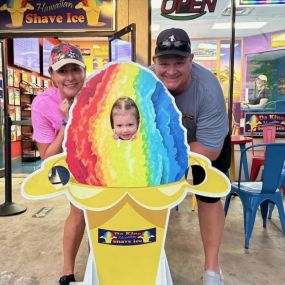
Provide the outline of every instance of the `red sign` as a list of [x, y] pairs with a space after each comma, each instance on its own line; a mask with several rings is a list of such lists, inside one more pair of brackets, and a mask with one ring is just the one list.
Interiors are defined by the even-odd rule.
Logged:
[[[207, 13], [207, 11], [211, 13], [215, 11], [217, 0], [204, 0], [200, 1], [194, 0], [163, 0], [161, 7], [161, 15], [164, 17], [174, 20], [192, 20], [201, 16]], [[177, 14], [175, 15], [172, 14]]]

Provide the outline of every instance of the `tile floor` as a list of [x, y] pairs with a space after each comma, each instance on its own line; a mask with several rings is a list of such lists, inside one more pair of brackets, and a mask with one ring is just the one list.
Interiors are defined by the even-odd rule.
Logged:
[[[63, 225], [69, 210], [69, 203], [64, 196], [42, 201], [35, 201], [25, 200], [20, 194], [20, 184], [24, 178], [13, 178], [13, 201], [27, 206], [27, 211], [21, 215], [8, 217], [0, 217], [0, 285], [56, 285], [62, 269], [62, 237]], [[272, 221], [268, 222], [267, 228], [263, 229], [260, 215], [258, 214], [256, 223], [251, 241], [251, 246], [249, 250], [244, 250], [243, 223], [242, 207], [237, 197], [232, 201], [226, 221], [223, 244], [222, 244], [220, 261], [222, 265], [227, 285], [274, 285], [285, 284], [284, 262], [285, 258], [285, 239], [281, 232], [281, 228], [276, 210], [274, 211]], [[191, 212], [191, 197], [188, 196], [181, 204], [178, 211], [172, 210], [170, 218], [168, 234], [166, 241], [166, 252], [171, 270], [174, 285], [201, 285], [201, 278], [204, 258], [199, 231], [197, 211]], [[79, 252], [76, 263], [76, 277], [78, 281], [82, 280], [88, 255], [87, 238], [85, 237]], [[53, 208], [44, 218], [36, 218], [32, 216], [44, 207]], [[4, 179], [0, 178], [0, 205], [4, 200]]]

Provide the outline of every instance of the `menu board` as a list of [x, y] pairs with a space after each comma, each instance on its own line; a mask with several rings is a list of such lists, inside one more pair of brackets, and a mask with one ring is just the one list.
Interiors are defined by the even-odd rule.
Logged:
[[132, 59], [132, 50], [131, 43], [127, 41], [125, 41], [118, 39], [116, 39], [111, 42], [111, 61], [131, 61]]
[[13, 40], [13, 64], [22, 68], [35, 72], [40, 72], [40, 50], [39, 39], [37, 38], [16, 38], [14, 39]]
[[52, 49], [54, 45], [50, 43], [47, 39], [44, 38], [43, 41], [43, 76], [50, 77], [50, 75], [48, 71], [49, 67], [49, 58], [51, 53], [51, 49]]

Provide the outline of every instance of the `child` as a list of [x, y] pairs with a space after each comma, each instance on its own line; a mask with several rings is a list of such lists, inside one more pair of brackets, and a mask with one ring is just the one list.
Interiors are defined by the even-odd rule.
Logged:
[[112, 108], [111, 113], [111, 125], [114, 132], [114, 138], [124, 140], [131, 140], [135, 139], [139, 123], [139, 114], [138, 109], [134, 101], [127, 97], [121, 97], [115, 102]]

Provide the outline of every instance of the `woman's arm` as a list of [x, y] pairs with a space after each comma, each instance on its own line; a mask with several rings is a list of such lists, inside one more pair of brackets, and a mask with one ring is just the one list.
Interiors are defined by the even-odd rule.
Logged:
[[253, 105], [253, 104], [242, 103], [242, 108], [261, 108], [268, 102], [268, 98], [261, 98], [260, 101], [260, 103], [258, 104]]
[[[55, 138], [51, 143], [43, 143], [37, 142], [38, 150], [39, 150], [41, 159], [45, 159], [53, 155], [54, 155], [58, 154], [62, 152], [62, 145], [64, 138], [64, 133], [65, 127], [66, 126], [62, 125]], [[65, 121], [67, 121], [69, 116], [69, 109], [72, 102], [71, 102], [66, 99], [65, 99], [59, 104], [59, 109], [61, 112]]]
[[43, 160], [53, 155], [58, 154], [62, 152], [62, 145], [64, 137], [64, 126], [62, 126], [59, 131], [55, 139], [52, 143], [41, 143], [37, 142], [38, 150], [39, 150], [41, 159], [43, 159]]

